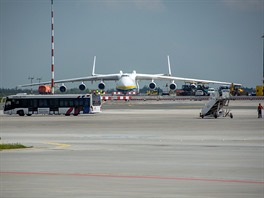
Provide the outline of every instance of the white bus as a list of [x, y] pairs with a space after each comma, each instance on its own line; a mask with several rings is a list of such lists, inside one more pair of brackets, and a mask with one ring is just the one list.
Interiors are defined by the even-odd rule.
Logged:
[[21, 116], [27, 115], [30, 116], [33, 114], [51, 114], [58, 115], [63, 114], [68, 116], [69, 115], [88, 114], [101, 112], [101, 96], [94, 94], [69, 94], [47, 95], [38, 95], [16, 94], [18, 95], [13, 95], [6, 97], [4, 109], [4, 114], [10, 114], [8, 115], [17, 114]]

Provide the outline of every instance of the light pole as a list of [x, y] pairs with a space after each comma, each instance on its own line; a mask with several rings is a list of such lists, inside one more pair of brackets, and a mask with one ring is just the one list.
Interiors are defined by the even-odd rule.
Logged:
[[39, 81], [39, 84], [42, 79], [40, 76], [39, 78], [36, 79]]
[[[34, 78], [35, 77], [30, 77], [29, 75], [28, 79], [31, 80], [31, 86]], [[31, 95], [33, 93], [32, 89], [32, 85], [31, 88]]]

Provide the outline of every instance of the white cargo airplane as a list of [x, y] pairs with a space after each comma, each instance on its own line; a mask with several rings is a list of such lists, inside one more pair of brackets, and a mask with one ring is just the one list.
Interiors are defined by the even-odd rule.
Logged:
[[[70, 82], [82, 82], [79, 86], [80, 91], [86, 89], [85, 81], [101, 81], [98, 85], [98, 89], [105, 90], [105, 85], [104, 81], [116, 81], [116, 87], [117, 91], [120, 91], [124, 93], [131, 91], [135, 91], [135, 90], [139, 91], [138, 81], [143, 80], [150, 80], [149, 87], [152, 90], [156, 88], [156, 84], [153, 80], [166, 80], [170, 81], [169, 86], [170, 90], [176, 90], [178, 85], [173, 81], [183, 81], [192, 83], [195, 87], [197, 83], [210, 83], [217, 84], [230, 85], [233, 83], [227, 82], [216, 81], [210, 80], [205, 80], [188, 78], [176, 77], [172, 76], [171, 73], [170, 61], [169, 56], [167, 56], [168, 62], [168, 66], [169, 74], [141, 74], [134, 71], [131, 73], [124, 73], [121, 71], [115, 74], [95, 74], [95, 70], [96, 56], [94, 57], [92, 74], [91, 76], [76, 78], [66, 79], [54, 81], [55, 84], [62, 83], [59, 88], [61, 92], [65, 92], [67, 88], [63, 83]], [[25, 87], [39, 85], [44, 85], [51, 84], [50, 80], [49, 82], [44, 82], [22, 85], [19, 87]], [[240, 84], [234, 83], [234, 85], [242, 85]]]

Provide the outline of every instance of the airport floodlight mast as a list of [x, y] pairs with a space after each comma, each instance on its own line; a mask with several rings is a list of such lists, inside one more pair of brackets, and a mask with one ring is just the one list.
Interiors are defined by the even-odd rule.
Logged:
[[38, 80], [39, 84], [42, 79], [41, 77], [40, 77], [36, 79], [37, 80]]
[[53, 4], [53, 0], [51, 0], [51, 49], [52, 47], [51, 52], [51, 93], [54, 94], [54, 17]]
[[30, 77], [29, 75], [28, 79], [31, 81], [31, 85], [32, 84], [34, 77]]
[[[31, 85], [32, 84], [34, 77], [30, 77], [29, 75], [28, 79], [31, 81]], [[31, 87], [31, 93], [33, 93], [32, 86]]]

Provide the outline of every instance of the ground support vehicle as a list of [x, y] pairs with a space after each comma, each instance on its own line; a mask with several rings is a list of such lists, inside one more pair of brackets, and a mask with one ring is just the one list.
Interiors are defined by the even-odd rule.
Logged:
[[200, 117], [202, 118], [207, 117], [212, 117], [216, 118], [221, 117], [225, 117], [230, 116], [228, 117], [233, 118], [233, 114], [232, 114], [230, 109], [228, 108], [230, 99], [230, 93], [226, 91], [227, 92], [220, 92], [222, 93], [217, 92], [211, 93], [209, 100], [202, 109], [200, 113]]
[[101, 96], [94, 94], [68, 94], [46, 95], [38, 95], [16, 94], [18, 95], [13, 95], [6, 97], [6, 100], [4, 108], [4, 114], [17, 114], [21, 116], [27, 115], [30, 116], [33, 114], [41, 114], [58, 115], [62, 114], [66, 115], [70, 115], [89, 114], [94, 113], [101, 112]]

